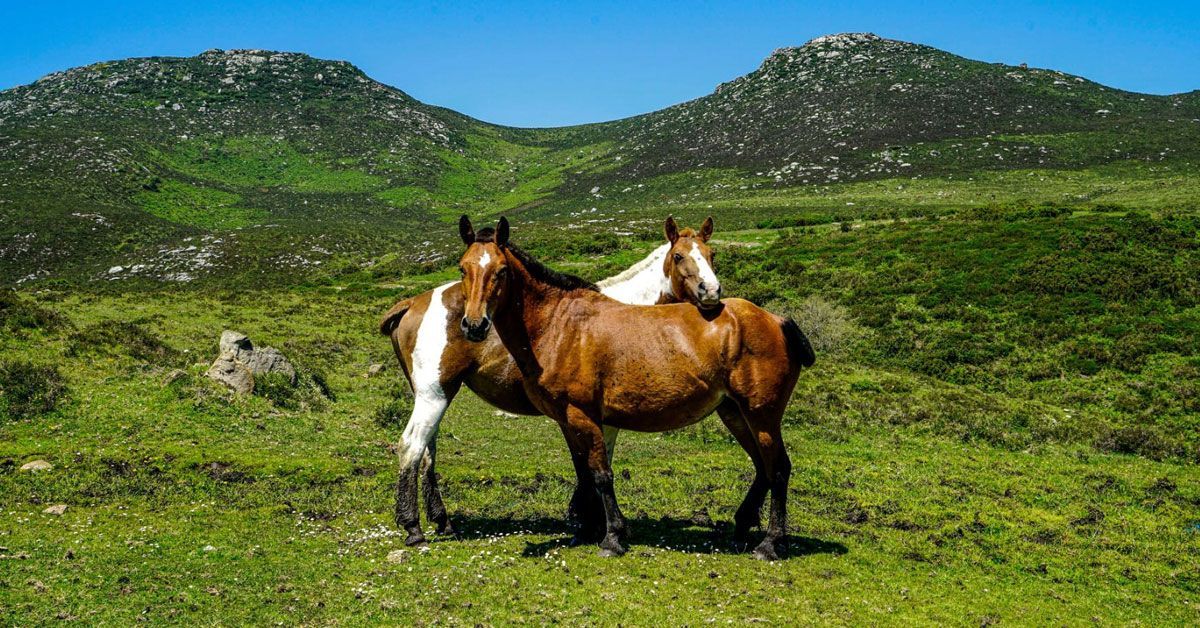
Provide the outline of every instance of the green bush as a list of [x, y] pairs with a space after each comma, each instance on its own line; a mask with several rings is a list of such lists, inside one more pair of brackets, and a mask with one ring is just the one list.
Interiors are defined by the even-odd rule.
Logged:
[[1142, 425], [1133, 425], [1119, 428], [1109, 428], [1102, 431], [1095, 444], [1098, 449], [1108, 452], [1139, 455], [1158, 460], [1179, 456], [1186, 456], [1186, 451], [1182, 444], [1167, 436], [1154, 426]]
[[322, 407], [325, 403], [336, 400], [336, 396], [328, 384], [324, 374], [304, 367], [297, 367], [295, 380], [281, 373], [269, 373], [255, 376], [253, 394], [265, 398], [277, 407], [290, 410], [304, 410]]
[[137, 360], [159, 366], [177, 365], [182, 359], [182, 354], [162, 341], [139, 322], [125, 322], [105, 321], [87, 326], [72, 333], [67, 340], [67, 355], [73, 357], [94, 353], [123, 353]]
[[48, 365], [38, 365], [25, 361], [7, 360], [0, 363], [0, 409], [11, 419], [22, 419], [35, 417], [54, 411], [67, 397], [68, 390], [66, 382], [57, 367]]
[[0, 329], [10, 332], [29, 329], [39, 329], [45, 331], [51, 331], [66, 326], [69, 322], [57, 312], [43, 307], [25, 298], [13, 290], [0, 290]]
[[766, 309], [781, 316], [795, 320], [809, 340], [818, 356], [843, 354], [850, 350], [853, 345], [867, 337], [869, 331], [860, 326], [846, 308], [835, 302], [827, 300], [819, 295], [810, 295], [798, 303], [793, 304], [785, 301], [777, 301], [767, 305]]
[[288, 409], [297, 409], [301, 401], [301, 395], [297, 384], [293, 382], [291, 378], [281, 373], [269, 373], [255, 376], [253, 394], [267, 399], [274, 405]]
[[376, 409], [372, 418], [375, 424], [387, 430], [395, 429], [400, 431], [408, 422], [409, 414], [413, 414], [413, 397], [407, 396], [395, 396]]

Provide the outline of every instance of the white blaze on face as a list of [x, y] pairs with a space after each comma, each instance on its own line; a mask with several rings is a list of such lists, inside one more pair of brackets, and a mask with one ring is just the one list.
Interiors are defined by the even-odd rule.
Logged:
[[714, 271], [705, 258], [701, 253], [697, 244], [693, 243], [692, 249], [690, 255], [696, 263], [699, 273], [700, 280], [713, 292], [719, 290], [720, 285]]
[[478, 260], [480, 267], [486, 270], [487, 267], [491, 260], [491, 257], [488, 251], [485, 250]]

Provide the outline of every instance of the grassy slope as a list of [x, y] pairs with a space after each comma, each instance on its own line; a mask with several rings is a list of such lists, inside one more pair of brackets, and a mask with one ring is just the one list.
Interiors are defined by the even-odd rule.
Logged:
[[[442, 429], [441, 467], [449, 504], [466, 536], [389, 564], [385, 556], [402, 545], [389, 522], [394, 460], [387, 448], [400, 429], [372, 417], [403, 388], [394, 368], [378, 379], [362, 377], [369, 363], [391, 361], [385, 341], [372, 335], [373, 320], [391, 299], [378, 291], [278, 290], [240, 297], [195, 292], [42, 298], [43, 305], [70, 317], [75, 331], [26, 329], [2, 341], [5, 357], [61, 364], [72, 393], [67, 406], [48, 415], [0, 424], [0, 551], [0, 598], [10, 618], [49, 619], [61, 614], [87, 620], [218, 618], [234, 622], [432, 619], [502, 622], [516, 618], [597, 622], [822, 619], [845, 623], [914, 621], [1072, 623], [1089, 619], [1183, 624], [1196, 621], [1198, 473], [1194, 464], [1099, 453], [1082, 431], [1043, 431], [1029, 410], [1102, 380], [1137, 389], [1171, 383], [1170, 373], [1125, 372], [1108, 364], [1092, 375], [1068, 374], [1045, 391], [1014, 374], [998, 389], [985, 376], [1008, 358], [934, 378], [908, 359], [939, 361], [936, 349], [898, 357], [878, 353], [876, 342], [848, 346], [802, 378], [785, 431], [796, 466], [792, 482], [793, 557], [777, 565], [761, 565], [736, 552], [696, 514], [703, 509], [719, 524], [729, 520], [748, 482], [749, 463], [714, 420], [676, 435], [627, 435], [618, 448], [619, 491], [634, 531], [632, 554], [617, 561], [601, 561], [592, 547], [568, 549], [561, 519], [571, 476], [556, 429], [543, 418], [501, 418], [466, 393]], [[1111, 217], [958, 222], [954, 220], [793, 233], [780, 245], [721, 249], [721, 270], [733, 290], [794, 303], [812, 290], [842, 301], [877, 333], [922, 329], [939, 338], [954, 320], [888, 315], [878, 308], [911, 309], [921, 303], [886, 291], [967, 290], [949, 300], [967, 307], [988, 295], [952, 278], [999, 233], [1137, 229]], [[220, 329], [231, 325], [284, 350], [303, 366], [326, 373], [338, 399], [306, 410], [281, 408], [260, 397], [233, 401], [200, 377]], [[147, 334], [141, 359], [83, 339], [117, 320], [135, 320]], [[912, 246], [925, 246], [935, 272], [898, 285], [890, 278]], [[989, 338], [1022, 332], [1017, 302], [992, 303]], [[598, 275], [596, 252], [565, 250], [561, 261]], [[1073, 400], [1069, 406], [1103, 422], [1139, 421], [1137, 414], [1108, 416]], [[32, 476], [15, 468], [35, 457], [52, 461], [56, 469]], [[652, 245], [648, 242], [604, 252], [624, 263]], [[400, 279], [411, 292], [445, 278], [439, 273]], [[773, 258], [809, 266], [799, 275], [763, 264]], [[62, 518], [40, 513], [53, 502], [71, 505]], [[946, 247], [968, 232], [978, 239], [973, 247]], [[179, 365], [188, 373], [167, 385], [169, 371]], [[1187, 414], [1167, 419], [1181, 435]], [[770, 254], [781, 246], [798, 249], [781, 258]], [[1186, 360], [1166, 349], [1154, 359]], [[175, 351], [154, 352], [156, 338]]]

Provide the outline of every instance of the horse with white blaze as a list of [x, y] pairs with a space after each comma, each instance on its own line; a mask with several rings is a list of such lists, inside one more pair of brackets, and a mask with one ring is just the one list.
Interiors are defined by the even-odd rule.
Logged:
[[[464, 384], [485, 401], [508, 414], [541, 415], [526, 395], [521, 373], [493, 329], [467, 329], [463, 326], [465, 295], [462, 282], [452, 282], [397, 303], [381, 318], [380, 333], [390, 337], [400, 365], [413, 388], [414, 406], [399, 447], [400, 469], [396, 493], [395, 516], [397, 525], [407, 530], [406, 544], [413, 545], [424, 542], [417, 501], [418, 484], [422, 487], [428, 520], [435, 524], [439, 534], [454, 534], [438, 485], [435, 471], [438, 428], [446, 410]], [[713, 266], [713, 254], [708, 244], [713, 231], [713, 218], [707, 218], [699, 230], [680, 229], [670, 216], [663, 227], [667, 242], [625, 271], [590, 288], [629, 304], [690, 303], [703, 310], [720, 305], [721, 287]], [[580, 476], [568, 510], [568, 518], [578, 518], [583, 526], [601, 526], [603, 509], [591, 485], [590, 476]], [[617, 439], [618, 428], [605, 428], [604, 436], [610, 458]], [[485, 267], [493, 261], [483, 255], [475, 263]]]

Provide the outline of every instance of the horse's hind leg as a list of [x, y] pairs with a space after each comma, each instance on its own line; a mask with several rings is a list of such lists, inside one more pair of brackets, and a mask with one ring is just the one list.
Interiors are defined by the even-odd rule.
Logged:
[[436, 429], [427, 448], [423, 459], [421, 488], [425, 504], [427, 519], [436, 525], [437, 533], [452, 535], [456, 534], [450, 522], [449, 517], [440, 492], [436, 470], [436, 455], [438, 434]]
[[417, 492], [420, 469], [428, 448], [436, 434], [441, 420], [458, 387], [454, 386], [444, 392], [439, 385], [436, 391], [422, 387], [415, 400], [413, 410], [404, 432], [399, 450], [400, 467], [396, 490], [395, 519], [397, 525], [407, 531], [406, 545], [422, 544], [426, 540], [420, 526]]
[[778, 560], [777, 546], [786, 541], [787, 521], [786, 502], [791, 470], [791, 463], [782, 439], [780, 426], [782, 414], [781, 410], [747, 415], [747, 422], [754, 433], [762, 456], [771, 495], [770, 516], [765, 538], [754, 550], [755, 557], [764, 560]]
[[722, 421], [752, 460], [755, 468], [755, 476], [743, 501], [734, 516], [734, 539], [743, 541], [751, 529], [760, 525], [760, 513], [769, 487], [768, 478], [756, 438], [749, 428], [735, 400], [727, 398], [718, 407], [717, 412]]

